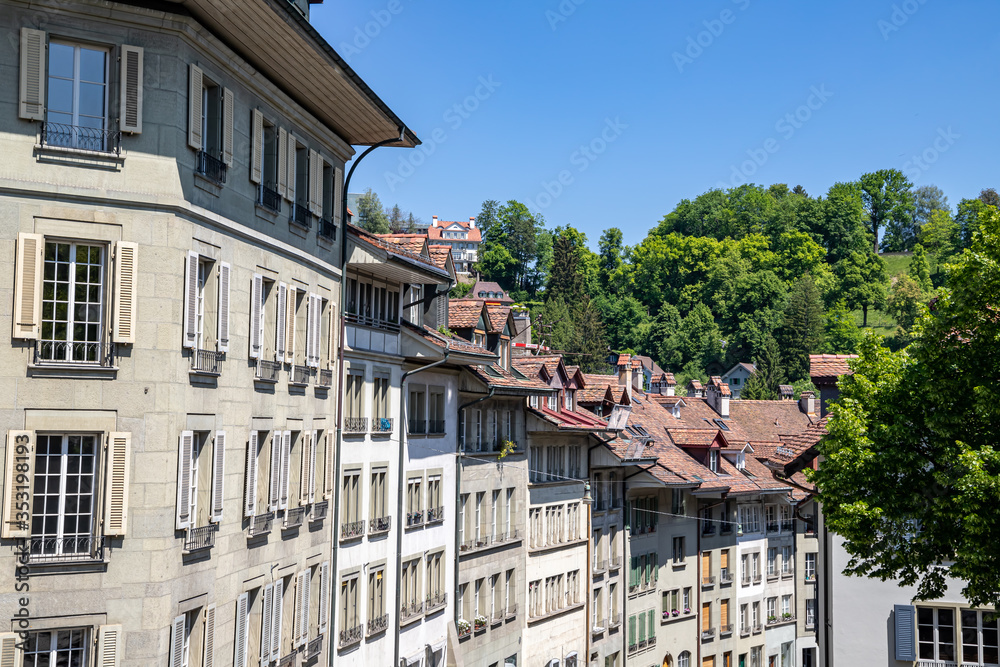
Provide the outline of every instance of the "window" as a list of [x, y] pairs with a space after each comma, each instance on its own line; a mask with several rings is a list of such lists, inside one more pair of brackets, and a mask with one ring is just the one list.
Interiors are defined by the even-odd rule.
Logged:
[[742, 581], [744, 586], [749, 585], [752, 579], [752, 575], [750, 569], [749, 554], [742, 554], [741, 559]]
[[186, 265], [184, 305], [184, 332], [183, 347], [193, 349], [192, 370], [218, 373], [218, 366], [214, 363], [218, 357], [201, 351], [227, 352], [229, 344], [229, 298], [230, 266], [224, 262], [219, 262], [189, 251]]
[[465, 543], [465, 539], [467, 515], [467, 507], [469, 498], [469, 494], [460, 494], [459, 499], [458, 522], [458, 540], [461, 549]]
[[498, 535], [497, 529], [498, 527], [498, 520], [500, 516], [501, 509], [500, 505], [501, 499], [501, 490], [497, 489], [492, 492], [491, 503], [491, 519], [490, 534], [495, 540]]
[[777, 559], [777, 548], [772, 547], [767, 549], [767, 573], [769, 577], [777, 575], [776, 557]]
[[114, 147], [108, 145], [108, 52], [104, 49], [51, 41], [48, 50], [48, 80], [47, 84], [45, 143], [50, 145], [96, 151], [107, 151]]
[[[224, 460], [226, 436], [224, 431], [211, 432], [183, 431], [179, 439], [177, 487], [176, 529], [181, 530], [207, 526], [210, 522], [216, 523], [222, 520]], [[281, 498], [287, 507], [287, 482], [281, 489]]]
[[355, 573], [344, 578], [341, 583], [339, 613], [340, 646], [360, 641], [361, 620], [358, 608], [358, 575]]
[[544, 610], [542, 600], [542, 580], [536, 580], [529, 583], [529, 616], [534, 617], [544, 615]]
[[88, 665], [88, 630], [84, 628], [74, 629], [28, 632], [23, 651], [23, 664], [32, 666], [39, 665]]
[[104, 245], [45, 241], [44, 257], [41, 332], [38, 349], [40, 361], [101, 362], [103, 358], [105, 331], [104, 321], [105, 249]]
[[42, 558], [91, 554], [94, 548], [94, 523], [98, 438], [94, 435], [37, 435], [36, 440], [36, 452], [34, 462], [34, 493], [32, 499], [31, 526], [31, 551], [33, 558]]
[[548, 396], [547, 401], [547, 406], [549, 410], [556, 411], [558, 408], [558, 399], [557, 395], [553, 393]]
[[815, 626], [816, 599], [805, 599], [805, 624], [807, 628], [811, 628]]
[[572, 503], [568, 505], [568, 539], [573, 540], [580, 539], [579, 503]]
[[792, 546], [782, 546], [782, 560], [781, 573], [784, 575], [788, 575], [792, 574], [793, 568]]
[[782, 598], [781, 607], [782, 617], [791, 616], [791, 595], [783, 595]]
[[581, 468], [581, 446], [578, 445], [569, 447], [569, 470], [568, 477], [575, 479], [579, 479], [582, 473]]
[[359, 537], [363, 534], [364, 530], [360, 505], [360, 499], [361, 469], [345, 470], [342, 475], [341, 490], [341, 539]]
[[351, 368], [346, 377], [346, 402], [344, 418], [344, 431], [350, 433], [363, 433], [367, 431], [367, 419], [363, 415], [363, 403], [364, 373], [363, 369]]
[[777, 597], [770, 597], [766, 599], [767, 619], [769, 623], [777, 618]]
[[917, 607], [916, 612], [918, 660], [936, 660], [942, 662], [954, 662], [978, 664], [995, 664], [999, 663], [998, 646], [997, 617], [995, 612], [964, 609], [959, 610], [960, 632], [956, 625], [956, 610], [952, 608]]
[[751, 554], [751, 566], [753, 577], [755, 582], [760, 580], [760, 555], [757, 551]]
[[815, 580], [816, 570], [816, 553], [806, 553], [805, 556], [804, 566], [805, 570], [805, 581], [810, 582]]
[[385, 565], [379, 565], [369, 569], [368, 576], [368, 612], [367, 617], [369, 625], [368, 635], [386, 628], [381, 622], [386, 613], [385, 604], [386, 586]]
[[529, 519], [531, 532], [530, 537], [530, 547], [532, 548], [544, 546], [544, 534], [542, 530], [542, 517], [540, 508], [536, 508], [529, 510]]
[[802, 667], [817, 667], [816, 656], [816, 648], [804, 648], [802, 651]]
[[427, 514], [426, 521], [439, 521], [443, 520], [443, 506], [441, 496], [441, 478], [440, 474], [428, 475], [427, 486], [427, 496], [426, 500]]
[[768, 531], [778, 531], [777, 508], [773, 505], [767, 505], [765, 508], [765, 522]]
[[760, 601], [754, 601], [751, 605], [751, 618], [753, 627], [755, 631], [760, 627]]
[[512, 569], [507, 569], [505, 577], [504, 610], [506, 615], [512, 614], [515, 610], [513, 606], [517, 594], [516, 583], [516, 570]]
[[401, 615], [401, 619], [405, 620], [408, 616], [417, 614], [422, 608], [422, 601], [420, 590], [420, 582], [419, 578], [420, 560], [415, 558], [403, 563], [401, 570], [400, 590], [402, 599], [402, 603], [405, 610]]
[[603, 601], [602, 596], [602, 588], [598, 587], [593, 589], [593, 627], [603, 629], [604, 627]]
[[691, 655], [689, 651], [684, 651], [678, 656], [677, 667], [690, 667], [690, 659]]
[[[214, 650], [216, 606], [211, 605], [183, 613], [174, 619], [171, 628], [171, 638], [168, 665], [182, 667], [199, 667], [212, 659], [207, 654]], [[86, 664], [72, 661], [66, 663], [61, 661], [53, 664]], [[39, 658], [36, 664], [40, 666], [49, 663]], [[272, 641], [279, 635], [271, 634]]]
[[740, 607], [740, 629], [741, 633], [749, 632], [749, 621], [748, 604], [741, 604]]
[[411, 385], [409, 389], [408, 418], [409, 434], [423, 434], [427, 433], [426, 413], [426, 391], [424, 387]]
[[750, 658], [751, 658], [750, 663], [751, 667], [761, 667], [761, 663], [762, 657], [763, 647], [751, 647]]
[[392, 431], [392, 419], [390, 413], [390, 378], [388, 373], [375, 372], [373, 379], [373, 409], [372, 414], [373, 420], [372, 429], [373, 433], [388, 433]]
[[756, 533], [761, 531], [760, 512], [758, 506], [748, 505], [739, 507], [740, 524], [744, 533]]
[[445, 592], [444, 573], [442, 565], [442, 559], [443, 553], [440, 551], [426, 556], [426, 596], [429, 604], [435, 604]]
[[709, 451], [709, 468], [713, 473], [718, 473], [719, 469], [719, 451], [714, 449]]
[[410, 476], [407, 481], [407, 485], [406, 506], [407, 510], [406, 525], [408, 527], [420, 525], [424, 524], [422, 489], [423, 476]]
[[685, 515], [684, 491], [680, 489], [673, 489], [672, 494], [671, 513], [677, 515]]
[[372, 532], [388, 530], [388, 523], [387, 490], [386, 484], [387, 478], [387, 469], [379, 467], [372, 470], [371, 475], [370, 504], [370, 516], [373, 522]]
[[513, 536], [514, 526], [513, 527], [514, 501], [515, 488], [508, 488], [506, 491], [505, 516], [504, 525], [505, 523], [505, 533], [507, 534], [508, 538]]
[[691, 608], [691, 587], [687, 587], [683, 589], [682, 600], [684, 609], [687, 610]]
[[428, 417], [429, 419], [427, 432], [433, 434], [441, 434], [445, 433], [445, 394], [443, 388], [431, 388], [429, 394], [429, 408]]

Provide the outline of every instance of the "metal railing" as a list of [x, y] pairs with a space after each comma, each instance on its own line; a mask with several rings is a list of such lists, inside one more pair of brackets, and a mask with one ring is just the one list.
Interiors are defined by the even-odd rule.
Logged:
[[427, 433], [427, 422], [424, 420], [418, 420], [410, 419], [408, 422], [408, 433], [411, 434], [421, 435]]
[[372, 434], [384, 434], [393, 432], [393, 418], [389, 417], [372, 417]]
[[276, 667], [291, 667], [295, 664], [295, 660], [296, 654], [294, 648], [292, 652], [280, 658], [276, 664]]
[[121, 132], [97, 128], [69, 125], [46, 121], [41, 123], [40, 132], [40, 146], [68, 148], [121, 155]]
[[204, 151], [199, 151], [197, 169], [198, 173], [215, 182], [221, 184], [226, 184], [228, 166], [224, 161]]
[[104, 536], [76, 536], [74, 537], [30, 537], [29, 563], [35, 563], [102, 562], [104, 558]]
[[364, 417], [344, 417], [344, 433], [366, 433], [368, 430], [368, 418]]
[[732, 623], [724, 625], [720, 625], [719, 632], [720, 637], [726, 635], [730, 635], [733, 631], [733, 627], [734, 627]]
[[104, 368], [110, 368], [114, 366], [115, 347], [113, 343], [57, 341], [36, 341], [34, 347], [34, 365], [59, 364], [88, 365]]
[[428, 424], [427, 429], [428, 434], [445, 434], [445, 420], [430, 420], [426, 423]]
[[385, 516], [370, 519], [370, 535], [374, 535], [386, 533], [390, 530], [391, 524], [391, 516]]
[[191, 528], [187, 528], [184, 544], [184, 551], [191, 552], [206, 549], [214, 547], [215, 541], [215, 536], [218, 528], [217, 524], [208, 524], [210, 525]]
[[319, 521], [323, 520], [327, 517], [329, 509], [329, 501], [324, 500], [313, 504], [311, 508], [310, 521]]
[[307, 207], [300, 203], [294, 203], [292, 207], [290, 218], [291, 221], [307, 229], [311, 229], [311, 215]]
[[602, 572], [607, 569], [607, 561], [603, 559], [598, 559], [594, 561], [594, 567], [593, 569], [595, 573]]
[[730, 584], [733, 580], [733, 576], [731, 571], [727, 568], [721, 568], [720, 575], [720, 584]]
[[710, 587], [715, 585], [716, 579], [714, 575], [702, 576], [702, 587]]
[[221, 375], [221, 363], [223, 354], [214, 350], [193, 349], [191, 359], [191, 370], [197, 373], [213, 375]]
[[328, 388], [332, 387], [333, 371], [330, 369], [320, 369], [318, 375], [317, 386], [319, 387]]
[[281, 369], [281, 362], [261, 359], [257, 361], [255, 371], [255, 379], [264, 382], [277, 382], [280, 369]]
[[415, 602], [406, 603], [402, 604], [400, 610], [400, 621], [404, 622], [423, 614], [424, 608], [423, 602]]
[[715, 634], [715, 628], [710, 628], [706, 630], [702, 630], [701, 635], [701, 640], [708, 640], [714, 638]]
[[426, 596], [425, 605], [425, 609], [427, 612], [444, 606], [447, 602], [447, 594], [438, 592], [433, 595]]
[[766, 531], [769, 533], [774, 532], [778, 532], [779, 528], [779, 522], [771, 522], [766, 524]]
[[353, 522], [341, 524], [341, 539], [354, 539], [363, 536], [365, 531], [365, 521], [356, 521]]
[[419, 526], [424, 524], [424, 513], [421, 511], [414, 512], [407, 512], [406, 517], [406, 522], [405, 526], [408, 528]]
[[442, 521], [444, 520], [444, 509], [443, 505], [438, 507], [428, 508], [427, 513], [426, 519], [426, 523], [432, 523]]
[[781, 520], [781, 531], [792, 531], [794, 528], [794, 520], [790, 519], [786, 520]]
[[388, 626], [388, 614], [384, 613], [371, 619], [367, 622], [367, 635], [369, 636], [380, 633], [386, 630]]
[[713, 520], [703, 520], [702, 525], [702, 535], [715, 535], [717, 528]]
[[256, 515], [250, 519], [249, 534], [252, 537], [265, 534], [271, 532], [273, 520], [275, 516], [274, 512], [270, 512], [260, 515]]
[[318, 224], [318, 234], [324, 238], [336, 241], [336, 227], [332, 221], [326, 218], [320, 218]]
[[275, 190], [267, 186], [262, 184], [260, 188], [258, 203], [263, 207], [275, 213], [280, 213], [282, 205], [282, 199], [280, 194]]
[[283, 527], [287, 529], [301, 526], [303, 524], [306, 514], [306, 507], [297, 507], [286, 510], [284, 523]]
[[398, 321], [389, 320], [351, 313], [344, 314], [346, 324], [353, 324], [397, 333], [401, 330]]
[[290, 383], [298, 385], [308, 385], [310, 380], [311, 373], [308, 366], [292, 365], [291, 372]]
[[306, 646], [305, 652], [303, 658], [304, 662], [310, 660], [320, 654], [322, 649], [323, 636], [322, 634], [312, 640], [310, 640]]
[[339, 632], [339, 639], [338, 646], [342, 648], [351, 645], [361, 642], [363, 636], [364, 626], [360, 624], [346, 629]]

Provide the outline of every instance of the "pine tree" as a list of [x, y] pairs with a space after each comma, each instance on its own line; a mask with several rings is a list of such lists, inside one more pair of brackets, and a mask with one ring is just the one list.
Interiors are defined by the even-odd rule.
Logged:
[[563, 233], [556, 238], [553, 247], [553, 255], [552, 266], [546, 291], [546, 300], [561, 299], [569, 303], [577, 303], [583, 293], [583, 278], [579, 271], [578, 252], [569, 234]]
[[824, 336], [823, 325], [823, 311], [819, 292], [811, 275], [807, 273], [796, 282], [789, 296], [784, 315], [783, 339], [787, 376], [794, 381], [809, 378], [809, 355], [821, 351]]
[[597, 309], [588, 297], [584, 297], [581, 305], [576, 312], [576, 325], [578, 340], [578, 354], [575, 361], [584, 372], [597, 372], [607, 367], [606, 359], [608, 347], [604, 332], [604, 327]]
[[749, 400], [775, 400], [779, 398], [779, 385], [784, 383], [784, 374], [781, 367], [779, 346], [772, 336], [768, 336], [761, 350], [760, 354], [754, 361], [756, 369], [741, 391], [741, 398]]
[[921, 244], [914, 245], [912, 258], [908, 270], [908, 274], [920, 287], [925, 292], [929, 291], [932, 286], [930, 276], [930, 270], [926, 252], [924, 248]]

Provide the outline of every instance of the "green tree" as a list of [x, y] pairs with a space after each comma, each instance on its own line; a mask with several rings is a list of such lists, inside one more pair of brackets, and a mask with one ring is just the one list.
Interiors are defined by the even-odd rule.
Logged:
[[740, 393], [741, 399], [752, 400], [775, 400], [779, 398], [779, 385], [784, 383], [784, 375], [780, 360], [780, 348], [773, 337], [768, 337], [760, 352], [759, 356], [754, 359], [755, 371], [750, 377]]
[[1000, 207], [1000, 196], [994, 188], [988, 188], [981, 190], [978, 199], [987, 205], [995, 207]]
[[397, 203], [392, 208], [385, 211], [387, 220], [391, 233], [401, 233], [406, 231], [406, 217]]
[[823, 204], [822, 217], [818, 216], [809, 230], [827, 250], [827, 260], [832, 264], [857, 251], [865, 250], [869, 244], [865, 224], [865, 208], [860, 185], [856, 183], [836, 183], [829, 190]]
[[962, 594], [972, 606], [1000, 606], [1000, 486], [1000, 454], [995, 441], [1000, 428], [1000, 308], [1000, 218], [995, 209], [982, 214], [980, 230], [972, 239], [973, 252], [963, 254], [948, 277], [946, 289], [931, 311], [918, 321], [913, 342], [905, 350], [889, 351], [872, 335], [865, 339], [852, 375], [840, 380], [841, 398], [834, 405], [827, 436], [818, 446], [824, 462], [810, 478], [818, 485], [828, 527], [842, 538], [850, 558], [844, 573], [916, 586], [915, 599], [932, 600], [944, 595], [949, 579], [965, 582]]
[[932, 213], [928, 222], [922, 226], [920, 239], [921, 244], [935, 259], [935, 263], [939, 265], [954, 254], [960, 242], [958, 225], [948, 211], [937, 210]]
[[884, 245], [886, 250], [896, 251], [909, 250], [916, 238], [916, 230], [913, 225], [912, 183], [898, 169], [884, 169], [862, 175], [859, 181], [861, 189], [861, 196], [867, 219], [868, 230], [871, 235], [875, 254], [879, 253], [879, 233], [884, 227], [885, 233]]
[[884, 306], [887, 293], [887, 271], [884, 261], [875, 254], [868, 252], [855, 252], [848, 257], [839, 261], [834, 267], [834, 273], [837, 278], [838, 286], [837, 291], [851, 308], [861, 308], [863, 312], [863, 326], [867, 327], [868, 308], [879, 308]]
[[970, 247], [972, 238], [980, 225], [979, 219], [989, 210], [990, 206], [981, 199], [962, 199], [958, 205], [955, 217], [955, 222], [958, 228], [959, 248], [964, 249]]
[[886, 311], [893, 317], [904, 334], [909, 334], [919, 314], [920, 305], [923, 298], [923, 292], [919, 284], [907, 274], [896, 276], [893, 282], [887, 301]]
[[568, 234], [562, 233], [555, 238], [553, 245], [553, 260], [545, 295], [546, 299], [560, 299], [568, 303], [576, 303], [583, 296], [583, 278], [579, 270], [579, 256], [572, 237]]
[[713, 317], [710, 309], [704, 304], [699, 302], [683, 320], [680, 327], [678, 339], [678, 344], [684, 364], [695, 362], [702, 368], [722, 360], [722, 340], [720, 330]]
[[825, 337], [827, 353], [836, 354], [855, 354], [863, 337], [862, 331], [857, 325], [855, 319], [843, 300], [836, 303], [826, 314]]
[[824, 314], [819, 292], [810, 274], [806, 273], [797, 281], [790, 292], [784, 314], [782, 337], [784, 357], [784, 367], [788, 378], [794, 381], [808, 379], [810, 375], [809, 354], [821, 352], [824, 336]]
[[370, 188], [358, 198], [357, 202], [359, 226], [367, 231], [376, 234], [386, 234], [391, 232], [388, 217], [383, 209], [381, 202], [377, 194]]
[[595, 299], [595, 303], [599, 306], [610, 346], [616, 350], [632, 349], [636, 350], [643, 349], [645, 336], [649, 331], [650, 324], [646, 309], [636, 298], [629, 296], [619, 298], [614, 297]]
[[908, 269], [908, 274], [924, 292], [931, 289], [930, 269], [927, 257], [927, 253], [922, 245], [918, 244], [913, 247], [913, 254]]
[[682, 319], [676, 307], [668, 303], [663, 303], [655, 317], [650, 324], [645, 341], [639, 347], [643, 353], [650, 356], [664, 369], [679, 369], [682, 364], [682, 353], [679, 347], [679, 338]]
[[916, 226], [921, 228], [930, 221], [933, 214], [939, 211], [950, 212], [947, 197], [941, 189], [933, 185], [919, 186], [913, 190], [914, 208], [913, 219]]
[[599, 241], [599, 271], [601, 287], [609, 293], [616, 294], [620, 291], [621, 268], [624, 262], [624, 251], [622, 242], [623, 236], [622, 231], [615, 227], [607, 229], [603, 232]]
[[605, 337], [604, 328], [599, 312], [589, 297], [584, 296], [576, 313], [576, 326], [578, 334], [578, 348], [574, 359], [583, 371], [589, 373], [601, 371], [607, 367], [606, 359], [608, 351], [608, 344]]

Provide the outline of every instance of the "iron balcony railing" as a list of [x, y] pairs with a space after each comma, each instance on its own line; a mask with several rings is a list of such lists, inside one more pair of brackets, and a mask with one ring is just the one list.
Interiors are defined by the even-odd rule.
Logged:
[[261, 185], [258, 202], [261, 206], [275, 213], [280, 213], [282, 205], [282, 199], [279, 193], [274, 189], [266, 185]]
[[318, 374], [317, 387], [328, 388], [332, 387], [333, 371], [330, 369], [321, 369]]
[[393, 418], [389, 417], [372, 417], [372, 434], [385, 434], [393, 432]]
[[433, 610], [444, 606], [447, 602], [447, 593], [436, 592], [434, 595], [427, 596], [425, 603], [425, 608], [428, 613]]
[[69, 148], [120, 155], [121, 151], [121, 132], [97, 128], [69, 125], [46, 121], [41, 123], [40, 132], [40, 145], [47, 147]]
[[191, 370], [197, 373], [212, 375], [221, 375], [221, 363], [223, 354], [214, 350], [193, 349], [191, 359]]
[[792, 531], [794, 527], [794, 520], [790, 519], [781, 521], [781, 531]]
[[261, 359], [257, 361], [255, 371], [255, 379], [260, 381], [273, 383], [277, 382], [280, 369], [281, 369], [281, 362]]
[[292, 365], [291, 370], [291, 376], [290, 380], [292, 384], [301, 385], [308, 385], [310, 380], [311, 374], [309, 367], [297, 365]]
[[295, 650], [293, 649], [292, 653], [286, 655], [280, 658], [276, 664], [276, 667], [291, 667], [295, 664], [295, 660], [296, 654]]
[[429, 420], [427, 423], [427, 434], [445, 434], [445, 420]]
[[341, 648], [361, 642], [363, 636], [364, 626], [360, 624], [343, 630], [339, 631], [339, 647]]
[[351, 539], [363, 536], [365, 531], [365, 523], [364, 520], [341, 524], [341, 539]]
[[370, 535], [376, 535], [386, 533], [390, 530], [391, 524], [391, 516], [385, 516], [370, 519]]
[[228, 168], [226, 163], [222, 160], [204, 151], [199, 151], [198, 156], [198, 173], [215, 182], [221, 184], [225, 184], [226, 182]]
[[334, 241], [336, 240], [336, 227], [332, 221], [324, 217], [319, 219], [318, 226], [318, 231], [319, 235], [327, 239]]
[[313, 504], [311, 508], [310, 521], [319, 521], [323, 520], [327, 517], [329, 509], [329, 501], [324, 500]]
[[593, 569], [595, 573], [604, 572], [607, 568], [607, 561], [603, 559], [595, 559]]
[[701, 632], [701, 636], [702, 640], [706, 640], [714, 638], [715, 634], [715, 628], [710, 628]]
[[368, 418], [364, 417], [344, 417], [344, 429], [345, 433], [357, 433], [355, 434], [366, 433], [368, 430]]
[[352, 324], [397, 333], [401, 330], [398, 321], [388, 320], [348, 312], [345, 315], [345, 323]]
[[424, 513], [421, 511], [417, 511], [413, 512], [407, 512], [406, 517], [406, 524], [405, 524], [407, 528], [419, 526], [424, 524]]
[[276, 515], [272, 512], [265, 513], [267, 514], [256, 515], [250, 519], [249, 533], [250, 537], [253, 537], [265, 534], [271, 532], [273, 519]]
[[103, 562], [104, 558], [104, 536], [89, 536], [59, 537], [31, 537], [29, 544], [29, 563], [35, 563]]
[[191, 552], [206, 549], [214, 547], [215, 541], [215, 536], [218, 528], [218, 524], [210, 524], [205, 526], [190, 528], [187, 529], [184, 545], [184, 551]]
[[311, 228], [311, 215], [307, 207], [301, 203], [292, 204], [291, 221], [307, 229]]
[[400, 610], [400, 621], [404, 622], [422, 614], [424, 610], [424, 606], [423, 602], [412, 601], [414, 602], [402, 604]]
[[298, 507], [286, 510], [284, 525], [283, 527], [287, 529], [294, 528], [302, 525], [304, 521], [306, 513], [306, 507]]
[[444, 509], [443, 505], [438, 507], [430, 508], [427, 509], [426, 523], [430, 523], [439, 522], [444, 520]]
[[720, 637], [723, 636], [732, 634], [734, 625], [730, 623], [731, 624], [721, 625], [719, 631]]
[[721, 568], [720, 575], [720, 580], [721, 584], [727, 584], [732, 583], [733, 577], [731, 571], [727, 568]]
[[384, 632], [388, 626], [388, 614], [384, 613], [371, 619], [367, 623], [367, 635], [369, 636]]
[[714, 575], [707, 576], [702, 576], [702, 587], [710, 587], [715, 585], [716, 580]]
[[304, 661], [308, 661], [320, 654], [322, 649], [323, 635], [319, 635], [319, 636], [309, 641], [306, 647], [303, 659]]
[[421, 435], [427, 433], [427, 422], [424, 420], [418, 420], [410, 419], [408, 422], [408, 434], [417, 434]]
[[779, 528], [779, 522], [770, 522], [766, 524], [766, 531], [770, 533], [771, 532], [778, 532]]
[[58, 341], [36, 341], [34, 349], [34, 365], [60, 365], [65, 364], [94, 366], [104, 368], [110, 368], [114, 367], [115, 347], [113, 343]]

